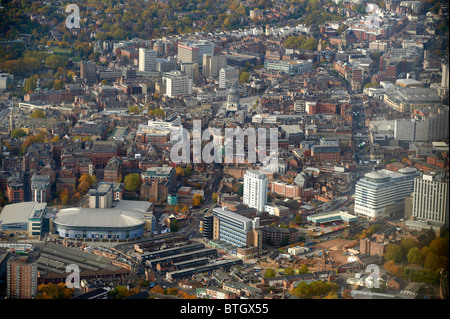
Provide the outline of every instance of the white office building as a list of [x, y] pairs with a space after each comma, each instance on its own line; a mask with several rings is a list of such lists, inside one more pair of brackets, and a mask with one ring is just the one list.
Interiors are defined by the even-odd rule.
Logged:
[[413, 216], [417, 218], [417, 219], [445, 224], [447, 229], [449, 225], [449, 215], [448, 178], [442, 175], [424, 175], [414, 180], [413, 205]]
[[263, 212], [267, 202], [268, 182], [267, 176], [255, 170], [247, 170], [244, 177], [243, 203], [248, 206], [256, 209], [260, 212]]
[[192, 94], [193, 80], [183, 73], [179, 71], [171, 71], [173, 72], [164, 73], [162, 80], [166, 87], [166, 95], [170, 97], [175, 97], [181, 95], [187, 95]]
[[413, 168], [404, 168], [396, 172], [383, 169], [383, 170], [371, 172], [367, 174], [357, 182], [355, 189], [355, 202], [354, 209], [355, 215], [364, 217], [370, 220], [379, 220], [385, 217], [396, 215], [404, 211], [405, 198], [413, 193], [414, 185], [414, 179], [420, 176], [420, 172]]
[[155, 72], [156, 70], [157, 53], [155, 50], [151, 50], [144, 48], [139, 48], [139, 71], [148, 72]]
[[394, 137], [396, 140], [413, 142], [422, 142], [442, 140], [448, 138], [448, 125], [449, 117], [448, 106], [442, 106], [440, 107], [433, 107], [422, 110], [422, 116], [416, 116], [411, 119], [398, 119], [394, 121]]
[[239, 82], [239, 70], [234, 67], [229, 66], [224, 68], [220, 69], [219, 78], [219, 88], [223, 88], [228, 89], [232, 87]]

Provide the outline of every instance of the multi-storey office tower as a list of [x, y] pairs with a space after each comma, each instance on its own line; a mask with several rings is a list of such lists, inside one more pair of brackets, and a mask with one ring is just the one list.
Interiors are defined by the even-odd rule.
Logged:
[[157, 53], [155, 50], [149, 50], [145, 48], [139, 48], [139, 71], [149, 72], [153, 72], [156, 71]]
[[225, 55], [221, 55], [213, 56], [210, 54], [205, 54], [203, 55], [202, 72], [205, 77], [208, 77], [217, 78], [221, 69], [226, 67], [227, 65], [227, 56]]
[[166, 95], [170, 97], [174, 97], [180, 95], [187, 95], [192, 93], [192, 80], [185, 74], [179, 71], [172, 71], [164, 74], [162, 78], [163, 82], [166, 86]]
[[220, 69], [219, 76], [219, 87], [228, 89], [236, 85], [239, 81], [239, 70], [234, 67], [229, 66], [224, 68]]
[[267, 176], [255, 170], [249, 170], [245, 173], [244, 178], [243, 203], [252, 208], [256, 208], [259, 212], [263, 212], [267, 202], [268, 182]]
[[257, 217], [253, 220], [230, 211], [225, 208], [215, 208], [212, 213], [214, 219], [213, 234], [213, 239], [218, 239], [238, 247], [251, 246], [257, 246], [258, 240], [258, 234], [253, 230], [259, 227], [259, 218]]
[[448, 176], [440, 175], [425, 175], [415, 178], [414, 182], [413, 203], [413, 216], [419, 219], [429, 221], [444, 223], [447, 229], [449, 225], [449, 207], [448, 184], [449, 181]]
[[379, 220], [385, 217], [393, 216], [404, 211], [405, 198], [413, 192], [414, 179], [420, 176], [420, 172], [413, 168], [404, 168], [396, 172], [383, 169], [384, 170], [369, 173], [357, 182], [355, 189], [355, 205], [354, 207], [355, 215], [364, 217], [370, 220]]

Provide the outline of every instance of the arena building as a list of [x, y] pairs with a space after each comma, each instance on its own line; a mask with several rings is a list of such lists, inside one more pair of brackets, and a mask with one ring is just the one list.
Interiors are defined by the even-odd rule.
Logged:
[[75, 239], [86, 240], [84, 239], [101, 240], [130, 240], [137, 239], [143, 236], [143, 231], [145, 223], [145, 214], [135, 210], [129, 210], [114, 208], [68, 208], [60, 211], [57, 215], [54, 221], [55, 229], [59, 236], [63, 238]]

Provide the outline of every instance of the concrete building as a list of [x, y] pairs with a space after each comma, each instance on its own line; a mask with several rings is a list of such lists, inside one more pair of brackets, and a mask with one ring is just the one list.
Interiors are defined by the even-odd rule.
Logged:
[[50, 177], [47, 175], [40, 175], [34, 174], [31, 179], [31, 197], [32, 201], [40, 203], [45, 203], [49, 201], [50, 200], [51, 192], [51, 186]]
[[208, 54], [213, 55], [214, 53], [214, 43], [207, 41], [200, 40], [202, 41], [188, 41], [178, 44], [178, 63], [189, 63], [193, 62], [202, 63], [204, 54]]
[[214, 56], [210, 54], [206, 54], [204, 55], [203, 56], [202, 73], [206, 78], [210, 77], [215, 78], [217, 78], [221, 69], [226, 67], [227, 65], [227, 56], [225, 55], [220, 55]]
[[157, 52], [154, 50], [149, 50], [145, 48], [139, 48], [139, 71], [148, 72], [154, 72], [156, 71], [157, 61]]
[[32, 262], [26, 257], [14, 257], [9, 259], [7, 263], [7, 299], [34, 299], [37, 294], [37, 279], [38, 275], [36, 262]]
[[412, 215], [416, 218], [420, 220], [443, 223], [448, 229], [449, 223], [449, 215], [448, 176], [440, 175], [425, 175], [418, 177], [414, 180], [414, 191], [412, 195], [413, 206], [412, 211]]
[[357, 182], [355, 189], [355, 204], [354, 209], [355, 215], [364, 217], [370, 220], [379, 220], [385, 217], [397, 215], [404, 212], [405, 198], [412, 193], [415, 178], [420, 176], [420, 172], [413, 168], [403, 168], [396, 172], [385, 170], [371, 172], [367, 174]]
[[444, 62], [441, 64], [442, 72], [442, 77], [441, 86], [448, 89], [449, 87], [449, 68], [448, 63]]
[[384, 97], [384, 102], [390, 107], [398, 111], [403, 112], [412, 112], [417, 109], [426, 109], [426, 108], [439, 106], [442, 104], [442, 100], [435, 91], [428, 88], [408, 87], [394, 86], [385, 92]]
[[0, 73], [0, 90], [4, 90], [8, 89], [8, 86], [14, 84], [14, 75], [7, 73]]
[[228, 89], [238, 84], [239, 80], [239, 70], [234, 67], [229, 66], [224, 68], [220, 69], [219, 76], [219, 88], [223, 88]]
[[181, 63], [181, 65], [180, 67], [182, 72], [187, 75], [189, 79], [197, 80], [199, 76], [199, 63], [195, 62], [191, 62], [189, 63]]
[[424, 118], [420, 119], [399, 119], [395, 120], [394, 129], [394, 138], [399, 141], [422, 142], [428, 141], [429, 122], [429, 118]]
[[97, 80], [96, 68], [96, 64], [94, 62], [86, 61], [81, 61], [80, 64], [80, 78], [84, 80], [88, 83], [95, 83]]
[[89, 196], [89, 207], [92, 208], [108, 208], [112, 207], [113, 195], [113, 184], [111, 183], [100, 183], [97, 189], [91, 189], [88, 194]]
[[244, 176], [243, 202], [246, 206], [257, 209], [259, 212], [263, 212], [265, 206], [267, 202], [268, 182], [267, 176], [255, 170], [247, 170]]
[[177, 63], [175, 60], [171, 60], [159, 58], [157, 58], [156, 63], [156, 70], [160, 72], [168, 72], [173, 71], [177, 69]]
[[171, 71], [173, 72], [164, 73], [162, 77], [163, 82], [166, 87], [166, 91], [165, 95], [171, 97], [175, 97], [181, 95], [188, 95], [192, 94], [193, 80], [183, 73], [179, 71]]

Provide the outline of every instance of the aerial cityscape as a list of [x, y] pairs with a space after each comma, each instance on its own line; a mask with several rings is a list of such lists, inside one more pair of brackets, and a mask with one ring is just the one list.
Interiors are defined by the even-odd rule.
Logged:
[[[0, 300], [0, 308], [10, 300], [49, 299], [93, 299], [155, 299], [184, 306], [174, 309], [180, 314], [267, 314], [274, 316], [271, 300], [294, 302], [301, 299], [381, 299], [388, 300], [449, 299], [449, 1], [431, 0], [79, 0], [72, 3], [55, 0], [0, 0]], [[227, 300], [227, 307], [206, 306], [209, 299]]]

